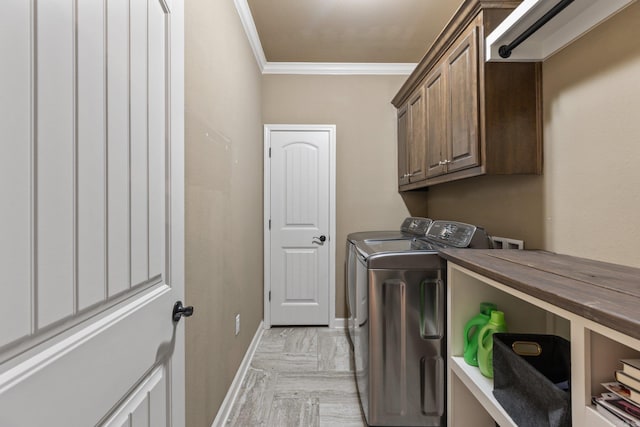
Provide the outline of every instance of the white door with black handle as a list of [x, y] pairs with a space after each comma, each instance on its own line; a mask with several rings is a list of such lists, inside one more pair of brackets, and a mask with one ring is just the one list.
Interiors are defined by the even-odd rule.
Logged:
[[334, 303], [330, 298], [332, 281], [331, 236], [331, 155], [333, 136], [330, 127], [323, 129], [271, 129], [268, 135], [270, 152], [269, 165], [270, 172], [269, 202], [270, 228], [265, 245], [268, 251], [269, 264], [265, 270], [270, 284], [269, 319], [271, 325], [330, 325], [330, 310]]
[[0, 289], [4, 320], [0, 328], [0, 426], [184, 426], [184, 322], [178, 319], [191, 314], [193, 309], [175, 304], [184, 298], [183, 5], [182, 0], [6, 0], [0, 15], [0, 94], [0, 270], [2, 274]]

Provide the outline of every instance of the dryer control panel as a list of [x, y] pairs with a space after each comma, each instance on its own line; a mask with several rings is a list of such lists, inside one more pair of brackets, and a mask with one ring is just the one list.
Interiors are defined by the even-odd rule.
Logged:
[[426, 237], [431, 240], [450, 246], [461, 248], [465, 248], [469, 246], [477, 229], [477, 227], [473, 225], [457, 222], [449, 221], [434, 221], [428, 231]]
[[420, 236], [425, 236], [426, 232], [433, 221], [429, 218], [417, 217], [407, 217], [403, 222], [401, 226], [401, 231], [407, 233]]

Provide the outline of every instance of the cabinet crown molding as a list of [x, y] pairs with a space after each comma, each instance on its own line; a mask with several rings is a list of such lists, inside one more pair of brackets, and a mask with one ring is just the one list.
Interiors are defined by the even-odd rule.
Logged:
[[453, 44], [457, 38], [473, 20], [480, 11], [490, 9], [514, 9], [521, 3], [520, 1], [506, 0], [493, 0], [489, 1], [479, 0], [465, 0], [457, 10], [445, 27], [435, 40], [391, 102], [397, 108], [406, 102], [412, 91], [420, 82], [424, 78], [426, 74]]

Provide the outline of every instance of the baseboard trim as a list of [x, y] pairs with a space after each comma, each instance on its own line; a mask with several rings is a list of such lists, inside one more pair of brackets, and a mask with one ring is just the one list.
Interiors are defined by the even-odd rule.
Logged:
[[335, 318], [332, 327], [335, 328], [347, 328], [348, 326], [348, 319], [346, 318]]
[[212, 424], [212, 427], [221, 427], [225, 426], [238, 395], [243, 381], [250, 366], [251, 361], [255, 353], [264, 331], [263, 321], [261, 321], [257, 329], [255, 334], [230, 387]]

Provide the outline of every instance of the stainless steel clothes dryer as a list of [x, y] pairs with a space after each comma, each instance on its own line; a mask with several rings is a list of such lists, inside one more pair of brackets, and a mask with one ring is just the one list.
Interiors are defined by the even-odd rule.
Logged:
[[368, 424], [376, 426], [446, 426], [445, 358], [446, 352], [445, 298], [446, 263], [437, 253], [443, 247], [490, 248], [490, 241], [483, 229], [467, 224], [449, 221], [433, 221], [424, 237], [409, 240], [363, 241], [356, 243], [357, 267], [356, 278], [364, 280], [367, 291], [365, 298], [366, 313], [358, 313], [358, 322], [354, 329], [354, 348], [353, 357], [360, 400]]

